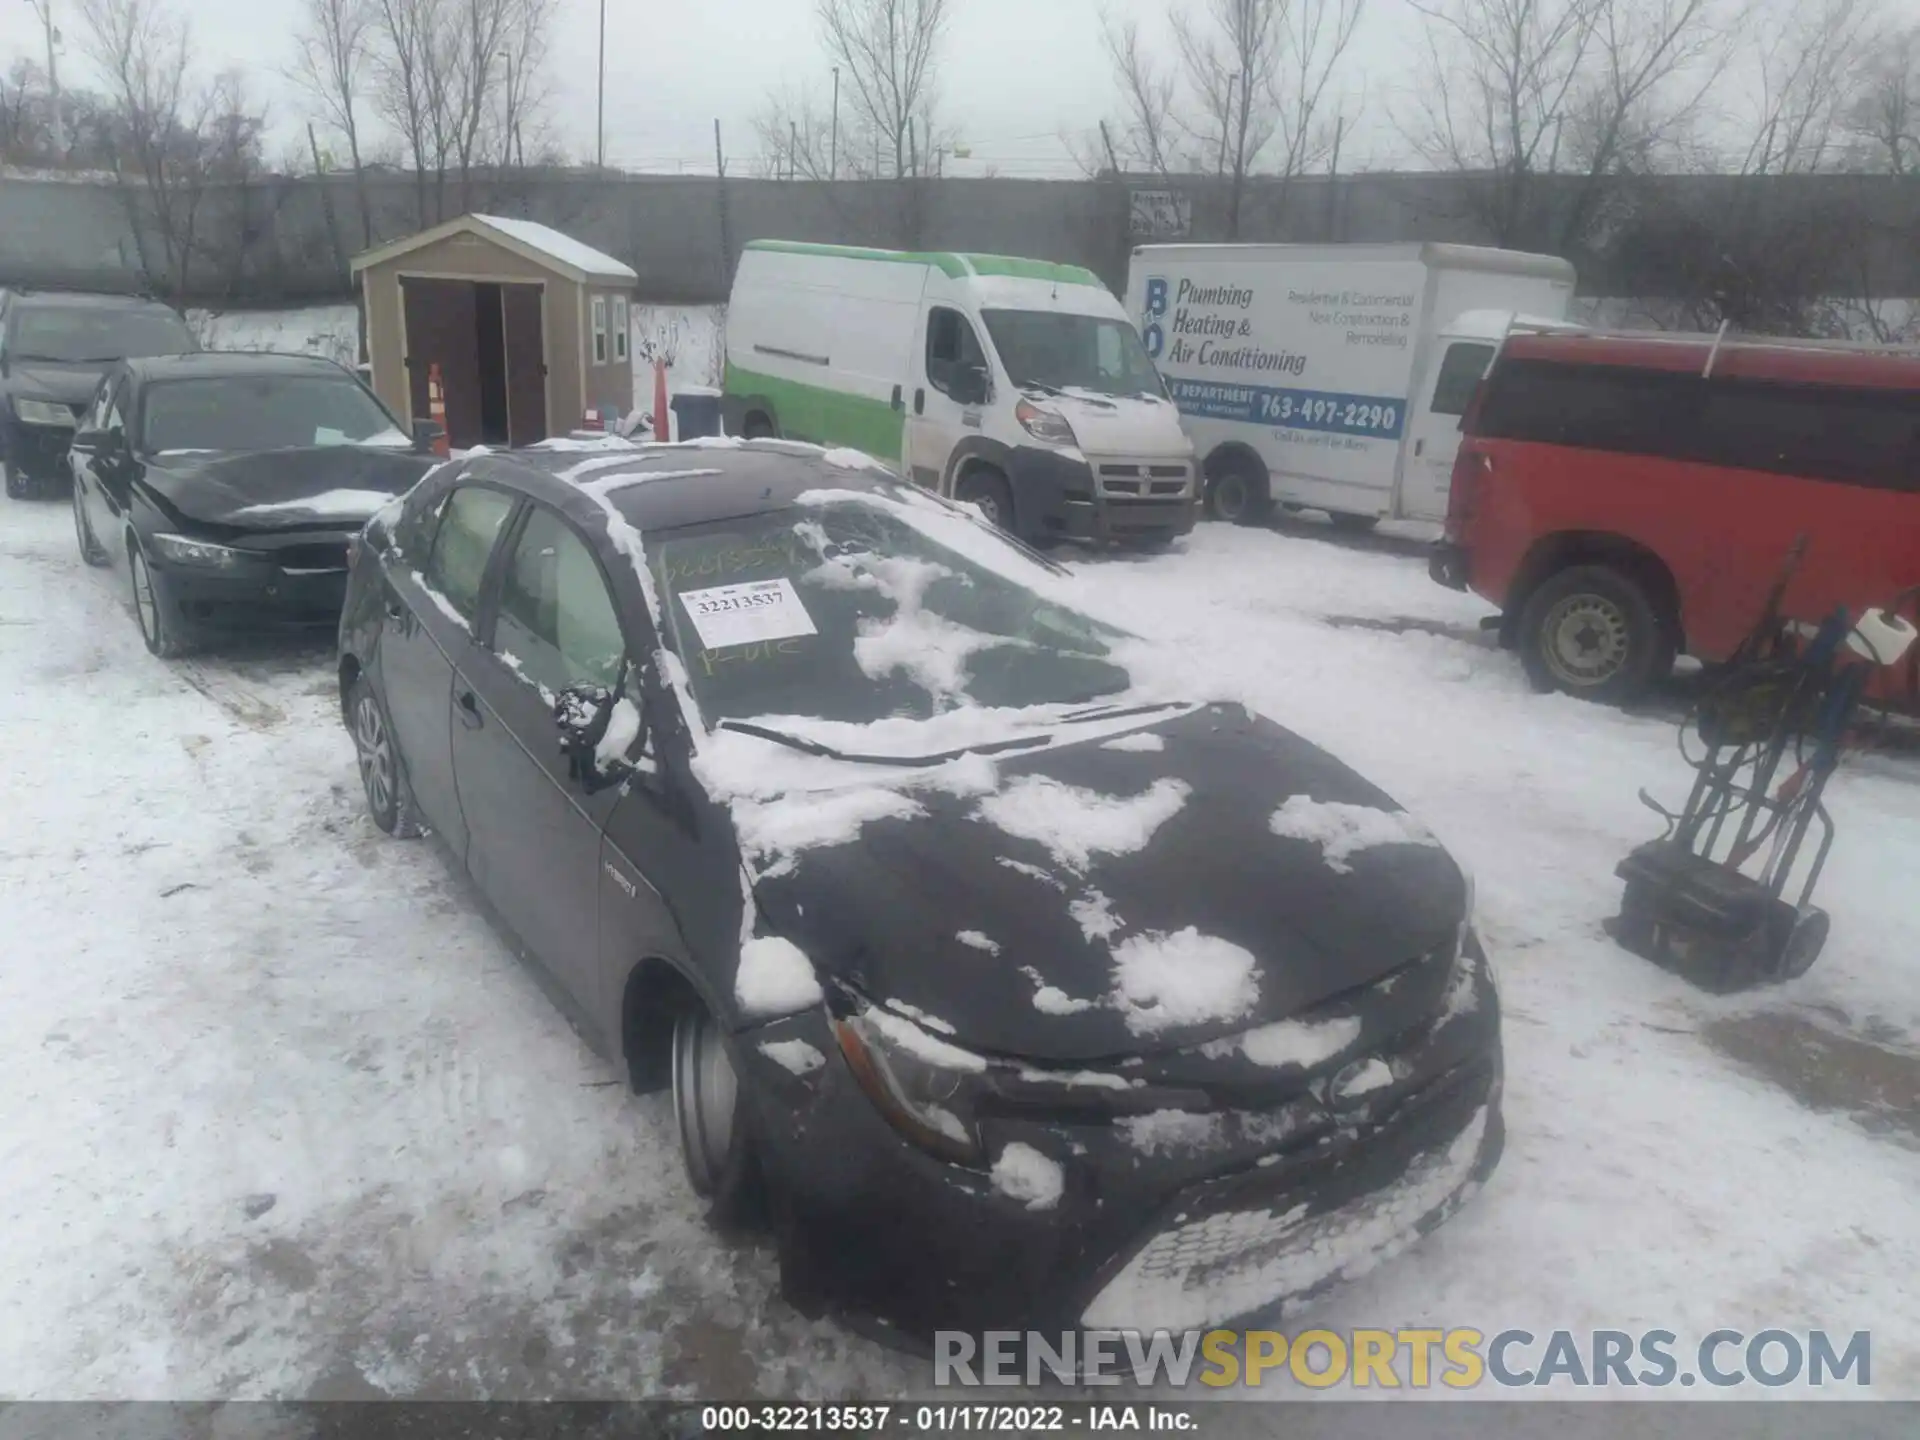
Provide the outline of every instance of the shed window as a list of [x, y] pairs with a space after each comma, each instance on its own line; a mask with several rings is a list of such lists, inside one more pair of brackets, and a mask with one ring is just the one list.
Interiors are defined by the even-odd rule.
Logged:
[[628, 299], [622, 295], [614, 298], [612, 306], [613, 328], [613, 357], [618, 362], [626, 362], [629, 357], [630, 333], [630, 308]]
[[605, 365], [608, 359], [608, 302], [606, 296], [595, 296], [592, 300], [592, 356], [594, 365]]

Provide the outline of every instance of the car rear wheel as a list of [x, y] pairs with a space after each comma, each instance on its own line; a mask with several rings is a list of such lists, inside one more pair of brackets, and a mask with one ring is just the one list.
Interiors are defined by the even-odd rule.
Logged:
[[1012, 532], [1015, 527], [1015, 515], [1010, 489], [1004, 477], [993, 471], [976, 469], [961, 478], [954, 490], [954, 500], [977, 506], [988, 521], [1001, 530]]
[[152, 571], [138, 542], [129, 544], [129, 577], [136, 618], [147, 649], [157, 658], [172, 659], [188, 654], [194, 647], [194, 638], [179, 621], [177, 609], [164, 576]]
[[1663, 624], [1657, 607], [1644, 586], [1633, 577], [1608, 565], [1581, 565], [1550, 576], [1528, 599], [1522, 611], [1520, 637], [1523, 662], [1535, 687], [1608, 703], [1625, 703], [1638, 698], [1671, 669], [1674, 657], [1671, 627]]
[[401, 755], [385, 708], [365, 674], [356, 678], [349, 691], [348, 710], [358, 767], [371, 818], [380, 830], [399, 839], [417, 838], [424, 830], [405, 773]]
[[84, 493], [79, 482], [75, 481], [72, 487], [72, 501], [78, 549], [84, 564], [94, 567], [106, 566], [109, 556], [94, 536], [85, 512]]
[[672, 1100], [684, 1164], [693, 1189], [708, 1205], [710, 1218], [721, 1225], [750, 1219], [758, 1205], [758, 1175], [750, 1129], [729, 1038], [713, 1015], [698, 1000], [690, 999], [674, 1025], [672, 1045]]
[[1270, 514], [1272, 506], [1267, 476], [1258, 472], [1255, 466], [1243, 458], [1230, 458], [1220, 463], [1208, 476], [1205, 497], [1205, 510], [1213, 519], [1244, 525], [1258, 524]]

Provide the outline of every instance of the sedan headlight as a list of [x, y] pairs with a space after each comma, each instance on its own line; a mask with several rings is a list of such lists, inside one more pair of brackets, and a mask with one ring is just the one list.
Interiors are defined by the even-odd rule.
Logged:
[[1015, 416], [1022, 427], [1035, 438], [1050, 445], [1069, 447], [1077, 446], [1077, 438], [1069, 422], [1057, 412], [1022, 400], [1016, 404]]
[[158, 534], [152, 537], [153, 548], [162, 557], [173, 563], [204, 568], [231, 568], [254, 558], [239, 550], [174, 534]]
[[58, 402], [38, 399], [15, 397], [12, 403], [17, 416], [22, 422], [46, 426], [74, 427], [74, 418], [70, 407]]
[[894, 1128], [931, 1153], [961, 1164], [979, 1164], [983, 1157], [974, 1107], [987, 1069], [987, 1061], [942, 1040], [900, 1016], [871, 1007], [850, 1016], [833, 1018], [832, 1024], [840, 1048], [862, 1089]]

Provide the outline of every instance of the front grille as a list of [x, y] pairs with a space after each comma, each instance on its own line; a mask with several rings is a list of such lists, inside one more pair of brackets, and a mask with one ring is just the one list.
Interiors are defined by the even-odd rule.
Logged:
[[1101, 493], [1109, 497], [1132, 498], [1177, 499], [1188, 493], [1191, 481], [1191, 468], [1184, 464], [1152, 464], [1128, 461], [1098, 462], [1096, 469]]
[[345, 570], [348, 565], [348, 549], [345, 540], [320, 543], [301, 543], [255, 550], [253, 553], [285, 570]]
[[1090, 1329], [1194, 1330], [1243, 1317], [1365, 1272], [1413, 1242], [1426, 1219], [1458, 1199], [1472, 1178], [1487, 1131], [1489, 1108], [1483, 1103], [1451, 1139], [1420, 1154], [1393, 1182], [1317, 1215], [1310, 1215], [1310, 1202], [1293, 1194], [1263, 1205], [1229, 1209], [1196, 1218], [1181, 1213], [1133, 1254], [1085, 1309], [1081, 1323]]

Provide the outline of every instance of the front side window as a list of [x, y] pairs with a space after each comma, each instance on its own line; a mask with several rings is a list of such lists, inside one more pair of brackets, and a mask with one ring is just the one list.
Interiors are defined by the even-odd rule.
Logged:
[[982, 316], [999, 357], [1015, 387], [1055, 392], [1079, 390], [1112, 397], [1165, 397], [1164, 387], [1132, 324], [1125, 320], [1048, 311], [986, 310]]
[[954, 392], [956, 377], [968, 371], [986, 370], [985, 356], [972, 325], [960, 311], [937, 306], [929, 312], [928, 319], [926, 366], [929, 384], [949, 396]]
[[451, 492], [424, 576], [425, 584], [450, 606], [469, 626], [478, 610], [481, 589], [495, 541], [515, 502], [511, 496], [503, 492], [480, 486], [466, 486]]
[[589, 548], [570, 527], [546, 509], [532, 509], [507, 562], [494, 627], [493, 648], [510, 668], [551, 696], [574, 684], [591, 683], [614, 689], [619, 685], [625, 649], [615, 606]]
[[46, 362], [82, 364], [108, 364], [122, 359], [190, 353], [200, 348], [191, 331], [180, 317], [167, 309], [119, 309], [51, 304], [32, 304], [10, 307], [8, 353], [15, 362]]
[[593, 362], [597, 365], [606, 364], [608, 356], [608, 302], [606, 296], [594, 296], [591, 303], [592, 346]]
[[1493, 357], [1495, 347], [1487, 343], [1454, 343], [1447, 351], [1439, 368], [1430, 409], [1436, 415], [1463, 416]]
[[364, 387], [345, 375], [231, 375], [161, 382], [147, 387], [143, 439], [148, 453], [195, 450], [236, 452], [347, 445], [405, 448], [412, 444], [382, 405]]

